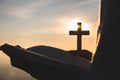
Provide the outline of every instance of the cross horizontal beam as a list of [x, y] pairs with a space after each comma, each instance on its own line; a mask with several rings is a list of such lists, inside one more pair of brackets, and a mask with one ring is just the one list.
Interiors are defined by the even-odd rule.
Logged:
[[75, 31], [71, 31], [70, 30], [69, 35], [79, 35], [77, 34], [85, 35], [89, 35], [90, 34], [89, 31], [80, 31], [82, 32]]

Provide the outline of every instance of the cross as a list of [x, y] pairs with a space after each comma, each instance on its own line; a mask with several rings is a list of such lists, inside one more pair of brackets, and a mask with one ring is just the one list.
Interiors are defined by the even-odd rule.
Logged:
[[69, 35], [77, 35], [77, 50], [80, 51], [82, 50], [82, 46], [81, 48], [82, 44], [82, 35], [89, 35], [89, 31], [82, 31], [81, 23], [79, 21], [78, 23], [78, 27], [77, 31], [71, 31], [70, 30]]

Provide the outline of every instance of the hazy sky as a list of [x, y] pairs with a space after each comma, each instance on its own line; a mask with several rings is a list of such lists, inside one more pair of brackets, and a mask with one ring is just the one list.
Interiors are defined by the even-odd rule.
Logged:
[[[7, 43], [13, 45], [19, 45], [25, 48], [26, 48], [38, 45], [44, 45], [56, 47], [66, 50], [76, 49], [76, 36], [69, 36], [69, 30], [66, 24], [72, 20], [79, 19], [88, 24], [90, 31], [90, 36], [84, 36], [83, 39], [83, 49], [87, 49], [94, 53], [96, 48], [96, 31], [98, 23], [99, 13], [99, 0], [0, 0], [0, 45], [2, 45], [5, 43]], [[22, 70], [17, 70], [12, 67], [11, 68], [10, 62], [8, 57], [1, 52], [0, 53], [0, 63], [2, 66], [0, 65], [0, 70], [6, 70], [4, 73], [0, 71], [0, 76], [0, 80], [3, 78], [6, 80], [16, 80], [14, 76], [17, 71], [18, 74], [22, 73], [26, 74], [25, 78], [32, 78], [24, 72], [20, 71]], [[6, 74], [10, 76], [12, 74], [12, 78], [6, 79], [8, 78], [5, 79]], [[2, 75], [4, 76], [1, 77], [1, 74]], [[2, 68], [5, 67], [4, 69]], [[22, 76], [17, 76], [20, 77]]]

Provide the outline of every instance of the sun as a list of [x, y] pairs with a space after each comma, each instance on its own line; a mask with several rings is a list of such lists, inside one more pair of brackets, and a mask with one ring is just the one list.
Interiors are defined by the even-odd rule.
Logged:
[[78, 26], [77, 23], [80, 22], [82, 23], [81, 27], [82, 25], [82, 30], [89, 30], [90, 29], [88, 25], [88, 24], [79, 19], [74, 19], [70, 21], [67, 23], [67, 26], [68, 30], [77, 30]]

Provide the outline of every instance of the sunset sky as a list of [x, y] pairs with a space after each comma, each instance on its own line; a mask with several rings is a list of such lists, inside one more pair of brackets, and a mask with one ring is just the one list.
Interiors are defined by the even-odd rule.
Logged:
[[[88, 25], [88, 29], [90, 30], [90, 35], [88, 36], [83, 36], [83, 43], [82, 48], [85, 49], [86, 49], [94, 53], [96, 48], [96, 33], [98, 24], [99, 12], [99, 0], [0, 0], [0, 45], [2, 45], [5, 43], [7, 43], [13, 45], [19, 45], [24, 48], [27, 48], [38, 45], [44, 45], [51, 46], [66, 50], [75, 50], [76, 48], [76, 36], [73, 36], [69, 35], [69, 30], [71, 30], [68, 25], [73, 21], [79, 20], [82, 21]], [[0, 64], [0, 69], [1, 71], [3, 66], [10, 66], [9, 58], [4, 54], [0, 51], [0, 63], [2, 66]], [[2, 74], [4, 77], [4, 73], [0, 73], [0, 78]], [[16, 74], [14, 73], [16, 72], [12, 72], [12, 75]], [[7, 80], [13, 80], [11, 79], [4, 79]], [[23, 72], [18, 71], [20, 70], [17, 71], [21, 73]], [[8, 68], [9, 67], [5, 68], [8, 69]], [[28, 79], [31, 80], [33, 79]]]

